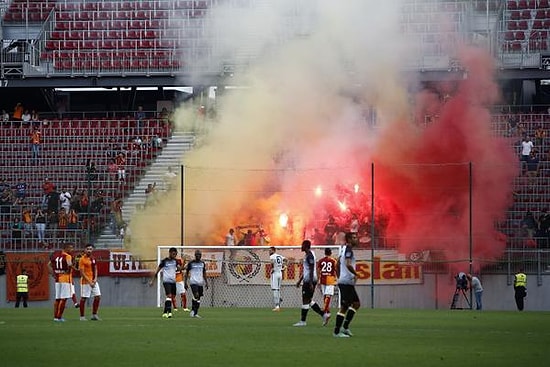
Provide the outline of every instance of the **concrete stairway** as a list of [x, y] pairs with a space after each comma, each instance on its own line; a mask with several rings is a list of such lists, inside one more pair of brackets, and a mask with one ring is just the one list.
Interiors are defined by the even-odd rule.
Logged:
[[[168, 171], [170, 166], [174, 173], [178, 173], [182, 158], [186, 152], [191, 150], [195, 144], [196, 140], [194, 133], [186, 132], [174, 132], [166, 146], [150, 166], [133, 191], [124, 201], [122, 209], [123, 218], [126, 223], [130, 222], [132, 216], [137, 209], [145, 204], [146, 198], [145, 191], [148, 185], [156, 182], [156, 192], [165, 190], [165, 175]], [[100, 236], [95, 243], [96, 248], [118, 248], [122, 247], [122, 241], [114, 232], [112, 227], [107, 225]]]

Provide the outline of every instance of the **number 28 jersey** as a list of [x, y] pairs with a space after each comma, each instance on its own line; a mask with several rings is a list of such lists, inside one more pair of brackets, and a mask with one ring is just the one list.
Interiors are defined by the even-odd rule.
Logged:
[[337, 261], [333, 257], [325, 256], [319, 260], [317, 264], [319, 276], [319, 280], [320, 284], [325, 285], [335, 285], [337, 276], [336, 267]]

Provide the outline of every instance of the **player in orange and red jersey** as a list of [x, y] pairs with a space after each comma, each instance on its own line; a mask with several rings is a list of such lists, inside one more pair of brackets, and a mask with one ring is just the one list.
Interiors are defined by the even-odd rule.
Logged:
[[[182, 270], [176, 271], [176, 294], [179, 294], [181, 298], [181, 308], [186, 312], [191, 311], [187, 307], [187, 301], [183, 270], [185, 266], [186, 262], [184, 257], [176, 260], [178, 265]], [[174, 311], [177, 311], [177, 306], [176, 295], [174, 294], [172, 298], [173, 307]]]
[[97, 264], [96, 260], [92, 255], [94, 246], [90, 244], [86, 246], [83, 256], [80, 258], [79, 263], [81, 291], [81, 297], [79, 306], [80, 310], [80, 320], [85, 322], [85, 308], [87, 299], [93, 297], [91, 320], [97, 321], [99, 318], [97, 314], [101, 297], [99, 285], [97, 281], [98, 277]]
[[55, 280], [55, 291], [54, 314], [54, 321], [59, 322], [64, 322], [63, 315], [67, 299], [71, 298], [71, 291], [72, 277], [71, 273], [73, 268], [72, 256], [73, 246], [71, 243], [65, 243], [63, 250], [57, 255], [54, 254], [49, 263], [49, 269]]
[[334, 288], [337, 282], [337, 270], [336, 268], [337, 260], [331, 257], [332, 253], [331, 248], [326, 248], [324, 252], [325, 256], [319, 260], [318, 259], [317, 265], [319, 277], [319, 282], [323, 296], [324, 304], [323, 313], [324, 311], [323, 322], [323, 326], [326, 326], [331, 315], [330, 312], [330, 305], [331, 299], [334, 294]]

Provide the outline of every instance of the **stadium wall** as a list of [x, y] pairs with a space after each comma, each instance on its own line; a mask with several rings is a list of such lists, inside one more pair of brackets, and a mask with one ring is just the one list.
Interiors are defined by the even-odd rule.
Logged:
[[[432, 309], [449, 309], [455, 289], [454, 279], [447, 275], [425, 274], [423, 284], [395, 285], [375, 286], [374, 291], [375, 308]], [[99, 281], [102, 293], [101, 306], [106, 307], [156, 307], [157, 288], [148, 286], [149, 278], [141, 277], [101, 277]], [[203, 307], [272, 307], [272, 294], [268, 284], [262, 285], [227, 285], [223, 277], [211, 278], [210, 286], [202, 300]], [[511, 281], [506, 275], [483, 275], [482, 280], [484, 289], [483, 300], [484, 310], [515, 311], [514, 293]], [[528, 295], [526, 302], [526, 311], [550, 311], [550, 274], [541, 276], [539, 286], [535, 275], [528, 275]], [[301, 289], [289, 285], [282, 288], [283, 308], [298, 309], [301, 302]], [[1, 275], [0, 280], [0, 308], [14, 307], [13, 302], [7, 302], [6, 275]], [[371, 286], [357, 286], [363, 308], [371, 308]], [[54, 296], [54, 282], [50, 279], [50, 300], [30, 302], [29, 307], [52, 307]], [[318, 291], [315, 298], [318, 302], [321, 298]], [[461, 295], [459, 305], [463, 305], [463, 296]], [[333, 307], [336, 307], [336, 300], [333, 300]], [[77, 285], [76, 294], [80, 293]], [[192, 297], [188, 297], [189, 304]]]

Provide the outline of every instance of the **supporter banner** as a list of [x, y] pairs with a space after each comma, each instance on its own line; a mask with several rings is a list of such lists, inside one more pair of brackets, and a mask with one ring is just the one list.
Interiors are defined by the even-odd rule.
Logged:
[[114, 276], [150, 276], [151, 271], [143, 261], [137, 256], [126, 250], [112, 250], [110, 253], [108, 265], [108, 271], [109, 275]]
[[16, 277], [21, 273], [21, 269], [25, 268], [29, 277], [28, 281], [29, 291], [29, 301], [40, 301], [49, 299], [49, 276], [48, 265], [49, 257], [47, 253], [34, 253], [30, 254], [24, 253], [6, 253], [6, 277], [7, 301], [16, 301]]
[[202, 251], [202, 259], [206, 264], [206, 269], [207, 277], [217, 277], [221, 276], [222, 272], [222, 267], [224, 255], [224, 251]]
[[[371, 250], [355, 250], [356, 264], [356, 269], [358, 276], [357, 285], [370, 285], [372, 276], [376, 285], [418, 284], [423, 282], [423, 274], [421, 264], [409, 261], [406, 255], [393, 250], [378, 250], [374, 252], [374, 262], [371, 262]], [[233, 263], [229, 263], [225, 270], [229, 284], [235, 285], [240, 284], [269, 284], [271, 267], [269, 263], [269, 255], [265, 252], [246, 251], [246, 255], [242, 255]], [[291, 259], [286, 269], [283, 273], [283, 284], [295, 284], [302, 274], [301, 258]], [[280, 249], [280, 254], [288, 258], [290, 256]], [[317, 259], [321, 258], [317, 255]]]

